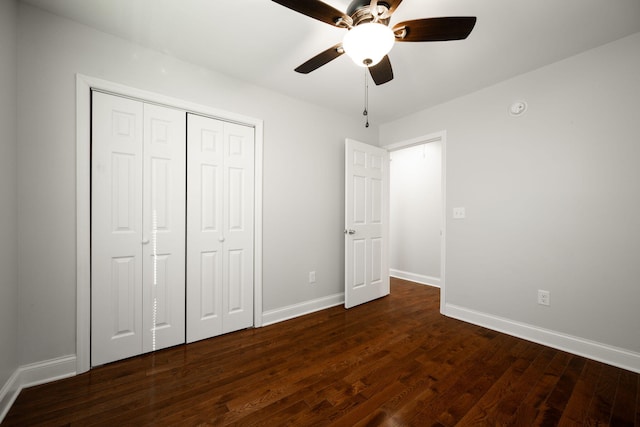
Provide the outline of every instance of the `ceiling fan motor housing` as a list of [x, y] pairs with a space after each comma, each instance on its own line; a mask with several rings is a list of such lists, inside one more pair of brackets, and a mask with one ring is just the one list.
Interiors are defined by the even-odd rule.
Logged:
[[386, 2], [377, 2], [376, 9], [377, 7], [377, 16], [374, 16], [371, 9], [371, 1], [367, 0], [353, 0], [348, 7], [346, 13], [348, 15], [352, 18], [354, 27], [362, 23], [372, 22], [375, 21], [388, 26], [389, 20], [388, 12], [390, 7]]

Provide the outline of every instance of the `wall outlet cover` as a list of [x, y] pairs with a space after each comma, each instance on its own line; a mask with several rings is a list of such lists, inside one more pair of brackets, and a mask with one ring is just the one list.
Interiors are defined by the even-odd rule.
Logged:
[[457, 207], [453, 208], [453, 218], [456, 219], [462, 219], [466, 218], [466, 209], [463, 207]]
[[538, 290], [538, 304], [548, 306], [550, 305], [550, 292], [545, 290]]

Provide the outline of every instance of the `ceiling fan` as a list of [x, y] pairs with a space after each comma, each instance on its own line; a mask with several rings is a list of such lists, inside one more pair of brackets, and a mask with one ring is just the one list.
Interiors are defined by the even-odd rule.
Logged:
[[349, 30], [342, 41], [310, 59], [294, 70], [300, 73], [307, 74], [328, 63], [345, 53], [353, 59], [356, 64], [368, 68], [372, 78], [377, 86], [386, 83], [393, 79], [393, 70], [387, 54], [396, 42], [414, 42], [460, 40], [467, 37], [475, 25], [476, 17], [445, 17], [418, 19], [401, 22], [390, 28], [389, 23], [391, 16], [403, 0], [353, 0], [344, 13], [319, 0], [272, 0], [275, 2], [290, 9], [333, 26]]

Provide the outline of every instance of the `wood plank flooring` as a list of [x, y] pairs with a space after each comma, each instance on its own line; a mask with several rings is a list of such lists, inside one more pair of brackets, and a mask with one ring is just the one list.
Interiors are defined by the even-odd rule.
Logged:
[[307, 426], [468, 426], [640, 426], [640, 375], [439, 315], [439, 289], [393, 279], [391, 296], [348, 310], [337, 307], [259, 329], [251, 329], [106, 365], [75, 377], [23, 390], [4, 420], [2, 426], [67, 425], [172, 425], [199, 426], [222, 425]]

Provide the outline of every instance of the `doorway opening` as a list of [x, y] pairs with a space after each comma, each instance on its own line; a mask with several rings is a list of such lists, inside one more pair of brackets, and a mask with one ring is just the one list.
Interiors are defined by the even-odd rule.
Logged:
[[441, 288], [441, 312], [444, 303], [445, 241], [446, 206], [445, 201], [445, 172], [446, 132], [443, 131], [384, 146], [390, 153], [390, 223], [389, 264], [391, 276]]

